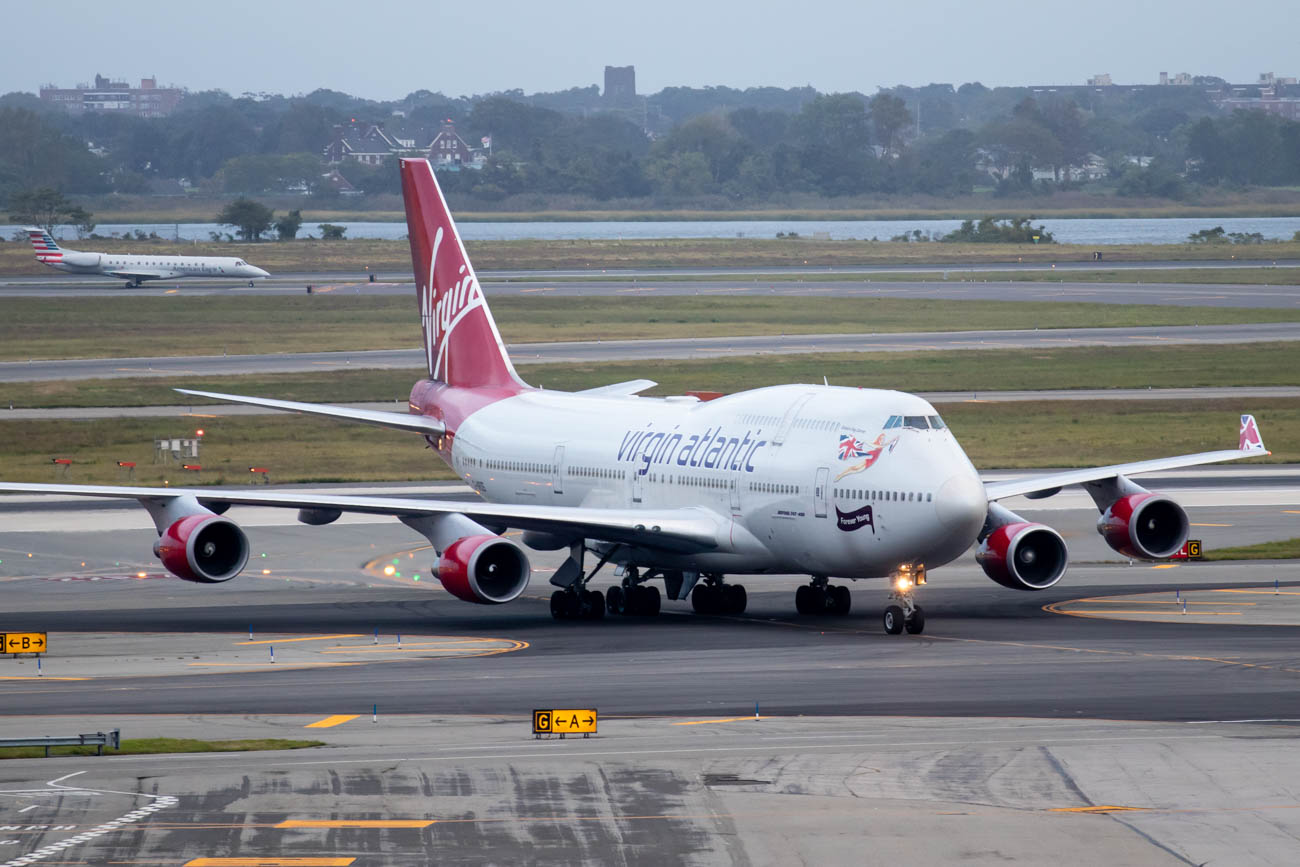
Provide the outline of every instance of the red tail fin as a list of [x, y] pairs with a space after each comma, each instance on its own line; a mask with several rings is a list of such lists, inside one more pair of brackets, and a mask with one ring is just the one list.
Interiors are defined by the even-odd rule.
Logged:
[[400, 167], [410, 246], [422, 324], [428, 376], [459, 387], [482, 387], [527, 388], [514, 370], [429, 162], [422, 159], [403, 159]]

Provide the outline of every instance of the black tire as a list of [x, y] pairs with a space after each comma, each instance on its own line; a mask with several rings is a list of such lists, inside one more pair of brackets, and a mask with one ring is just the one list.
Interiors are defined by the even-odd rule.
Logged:
[[566, 592], [562, 590], [558, 590], [553, 592], [550, 598], [550, 606], [551, 616], [557, 620], [566, 619], [568, 616], [568, 609], [567, 602], [565, 598]]
[[904, 613], [902, 608], [896, 605], [890, 605], [885, 610], [883, 616], [883, 625], [886, 633], [892, 635], [897, 635], [902, 633], [904, 626]]
[[743, 614], [747, 606], [747, 590], [741, 585], [725, 585], [724, 589], [726, 606], [727, 613], [735, 615]]
[[851, 594], [848, 587], [842, 585], [838, 585], [829, 589], [829, 597], [831, 604], [831, 610], [833, 614], [840, 616], [847, 615], [851, 608]]
[[603, 619], [605, 612], [605, 600], [603, 594], [599, 591], [587, 591], [583, 593], [584, 601], [584, 614], [586, 619], [595, 620]]
[[906, 620], [905, 624], [905, 628], [908, 634], [918, 635], [923, 632], [925, 624], [925, 618], [923, 609], [919, 606], [915, 606], [913, 615]]
[[695, 587], [691, 595], [692, 607], [696, 614], [709, 615], [717, 613], [717, 593], [711, 585], [700, 584]]
[[807, 615], [812, 613], [810, 599], [812, 587], [808, 585], [798, 587], [795, 598], [797, 612], [802, 615]]
[[659, 615], [661, 607], [661, 595], [657, 587], [650, 585], [642, 585], [641, 589], [643, 593], [641, 615], [648, 617], [654, 617]]
[[623, 588], [619, 586], [613, 586], [605, 593], [606, 609], [609, 614], [616, 614], [620, 615], [625, 613], [625, 607], [626, 599]]

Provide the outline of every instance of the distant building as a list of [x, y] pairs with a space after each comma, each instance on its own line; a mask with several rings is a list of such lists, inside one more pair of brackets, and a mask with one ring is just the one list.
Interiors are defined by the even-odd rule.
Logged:
[[74, 114], [89, 112], [117, 113], [141, 117], [161, 117], [169, 114], [177, 108], [185, 93], [184, 89], [173, 87], [159, 88], [154, 77], [141, 79], [139, 88], [134, 88], [124, 81], [115, 81], [97, 74], [93, 85], [79, 84], [74, 88], [63, 89], [51, 84], [41, 87], [39, 95], [41, 99]]
[[1214, 100], [1215, 104], [1222, 110], [1230, 112], [1238, 110], [1259, 111], [1293, 121], [1300, 121], [1300, 97], [1290, 96], [1280, 96], [1274, 87], [1266, 87], [1260, 89], [1260, 96], [1231, 96]]
[[428, 150], [428, 158], [435, 169], [459, 170], [463, 168], [476, 169], [481, 168], [486, 159], [480, 152], [471, 148], [456, 131], [454, 124], [451, 120], [446, 120], [430, 144]]
[[366, 165], [382, 165], [391, 157], [405, 150], [402, 144], [385, 131], [383, 123], [358, 122], [354, 119], [347, 124], [335, 125], [331, 142], [324, 147], [324, 160], [332, 165], [348, 162], [354, 162]]
[[1108, 73], [1101, 73], [1087, 79], [1087, 86], [1094, 87], [1108, 87], [1113, 86], [1112, 76]]
[[604, 91], [602, 97], [603, 101], [610, 107], [617, 108], [636, 108], [635, 66], [616, 67], [607, 65], [604, 70]]

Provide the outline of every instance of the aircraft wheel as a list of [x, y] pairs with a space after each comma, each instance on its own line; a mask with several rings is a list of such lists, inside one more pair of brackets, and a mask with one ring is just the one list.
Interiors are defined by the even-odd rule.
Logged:
[[619, 586], [612, 586], [606, 593], [606, 609], [609, 614], [625, 614], [626, 600], [623, 588]]
[[553, 592], [550, 598], [550, 606], [551, 616], [557, 620], [566, 619], [568, 616], [568, 604], [565, 591], [558, 590]]
[[652, 617], [658, 616], [661, 608], [661, 596], [657, 587], [650, 585], [641, 585], [642, 597], [642, 608], [640, 612], [643, 616]]
[[740, 585], [725, 585], [724, 590], [727, 614], [743, 614], [747, 605], [747, 593], [744, 587]]
[[842, 585], [838, 585], [828, 589], [828, 598], [830, 602], [831, 613], [842, 616], [849, 613], [851, 606], [851, 593], [847, 587]]
[[883, 616], [883, 623], [886, 633], [892, 635], [897, 635], [902, 633], [904, 626], [904, 614], [902, 608], [896, 605], [890, 605], [885, 610]]
[[907, 633], [915, 635], [923, 633], [925, 622], [925, 618], [923, 610], [920, 606], [916, 606], [911, 617], [906, 619], [905, 626]]
[[603, 594], [598, 591], [584, 591], [582, 594], [581, 612], [584, 619], [594, 620], [603, 619], [605, 612], [605, 600]]
[[692, 607], [695, 612], [702, 615], [710, 615], [716, 613], [718, 607], [717, 602], [717, 591], [710, 585], [701, 584], [696, 586], [691, 595]]

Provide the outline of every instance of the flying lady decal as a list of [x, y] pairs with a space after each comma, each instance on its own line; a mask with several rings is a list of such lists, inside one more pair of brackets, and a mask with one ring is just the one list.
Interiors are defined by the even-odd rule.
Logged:
[[884, 452], [892, 452], [898, 441], [898, 435], [887, 442], [883, 432], [869, 445], [864, 445], [854, 434], [842, 433], [839, 438], [839, 461], [856, 461], [834, 477], [836, 482], [847, 476], [862, 472], [874, 465]]

